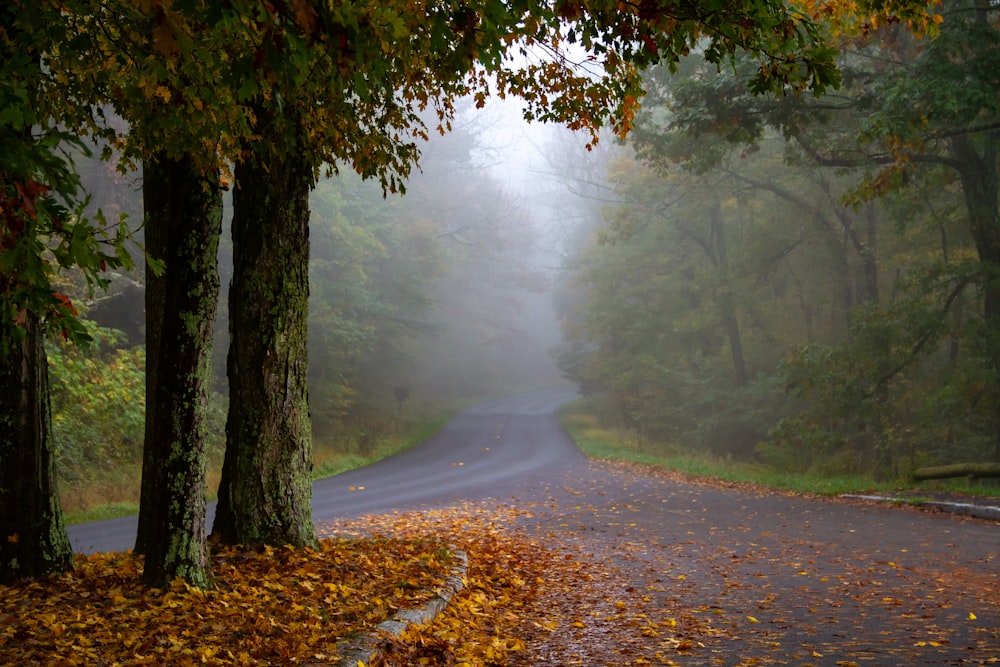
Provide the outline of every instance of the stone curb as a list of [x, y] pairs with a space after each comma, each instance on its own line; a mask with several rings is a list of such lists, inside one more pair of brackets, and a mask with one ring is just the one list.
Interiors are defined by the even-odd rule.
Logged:
[[419, 608], [403, 610], [399, 611], [390, 619], [379, 624], [374, 632], [343, 647], [341, 651], [342, 658], [334, 667], [358, 667], [359, 662], [365, 665], [370, 664], [381, 655], [380, 635], [384, 633], [392, 637], [399, 637], [410, 625], [420, 625], [428, 623], [447, 607], [453, 596], [464, 588], [468, 569], [468, 556], [464, 551], [452, 548], [452, 554], [456, 562], [453, 566], [442, 587], [436, 591], [436, 596]]
[[1000, 521], [1000, 507], [994, 506], [931, 500], [926, 501], [887, 496], [843, 494], [843, 498], [859, 500], [889, 502], [914, 505], [965, 516], [969, 516], [991, 520]]

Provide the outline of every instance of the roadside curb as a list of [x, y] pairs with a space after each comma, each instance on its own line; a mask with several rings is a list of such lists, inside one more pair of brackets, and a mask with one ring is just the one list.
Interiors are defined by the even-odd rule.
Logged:
[[840, 497], [847, 499], [906, 504], [950, 513], [996, 521], [1000, 522], [1000, 506], [980, 505], [965, 503], [931, 500], [910, 499], [892, 496], [845, 494]]
[[384, 621], [377, 626], [375, 631], [355, 641], [350, 642], [341, 648], [342, 659], [334, 667], [357, 667], [361, 664], [368, 665], [381, 656], [382, 650], [381, 645], [381, 636], [399, 637], [409, 626], [427, 624], [446, 608], [453, 596], [464, 588], [468, 569], [468, 555], [462, 550], [452, 548], [452, 554], [456, 562], [445, 579], [443, 587], [436, 591], [436, 596], [419, 608], [402, 610], [396, 613], [391, 619]]

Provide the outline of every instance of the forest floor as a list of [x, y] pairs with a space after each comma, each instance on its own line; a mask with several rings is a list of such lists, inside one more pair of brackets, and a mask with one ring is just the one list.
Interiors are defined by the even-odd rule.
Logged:
[[945, 665], [1000, 664], [1000, 523], [896, 504], [816, 498], [681, 476], [631, 465], [592, 462], [587, 475], [549, 479], [519, 496], [358, 518], [322, 524], [323, 546], [319, 551], [214, 549], [217, 589], [198, 592], [178, 582], [167, 591], [145, 590], [137, 583], [142, 561], [127, 554], [80, 555], [75, 572], [42, 582], [0, 588], [0, 665], [337, 665], [345, 640], [359, 641], [399, 609], [424, 605], [437, 594], [455, 563], [449, 551], [456, 547], [469, 555], [463, 588], [433, 621], [378, 640], [382, 650], [370, 665], [584, 666], [651, 665]]

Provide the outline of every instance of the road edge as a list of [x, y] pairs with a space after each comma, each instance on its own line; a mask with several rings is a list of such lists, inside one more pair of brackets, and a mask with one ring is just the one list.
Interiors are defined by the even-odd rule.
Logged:
[[975, 517], [1000, 522], [1000, 506], [980, 505], [967, 503], [933, 500], [916, 500], [892, 496], [852, 494], [842, 494], [841, 497], [847, 499], [891, 503], [912, 505], [918, 507], [937, 510], [958, 515]]
[[435, 591], [435, 596], [421, 607], [399, 611], [390, 619], [379, 624], [374, 631], [357, 640], [345, 644], [340, 647], [341, 660], [334, 667], [357, 667], [370, 664], [382, 654], [382, 637], [398, 637], [410, 626], [427, 624], [431, 621], [447, 607], [454, 595], [464, 589], [467, 576], [469, 559], [467, 553], [463, 550], [452, 547], [451, 553], [456, 562], [452, 567], [441, 588]]

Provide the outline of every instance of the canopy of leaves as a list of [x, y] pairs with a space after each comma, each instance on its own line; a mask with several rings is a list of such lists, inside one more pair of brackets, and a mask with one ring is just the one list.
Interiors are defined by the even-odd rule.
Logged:
[[[99, 213], [92, 222], [82, 214], [87, 202], [68, 150], [74, 147], [85, 153], [84, 145], [55, 121], [56, 113], [46, 102], [47, 76], [40, 63], [40, 54], [53, 49], [62, 35], [54, 26], [61, 25], [59, 9], [47, 4], [28, 11], [7, 5], [0, 13], [0, 203], [0, 319], [20, 326], [28, 310], [40, 316], [47, 330], [78, 341], [88, 338], [70, 299], [56, 288], [57, 273], [69, 268], [80, 268], [91, 287], [107, 284], [101, 274], [109, 268], [131, 266], [131, 259], [124, 247], [125, 226], [109, 227]], [[0, 344], [0, 353], [12, 342], [4, 339]]]

